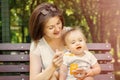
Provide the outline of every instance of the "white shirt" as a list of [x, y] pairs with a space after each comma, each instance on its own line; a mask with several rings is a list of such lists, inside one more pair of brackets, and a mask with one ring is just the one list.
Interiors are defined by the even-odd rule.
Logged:
[[74, 78], [74, 76], [70, 74], [70, 64], [75, 63], [77, 63], [79, 68], [85, 69], [86, 70], [91, 69], [89, 68], [97, 62], [97, 61], [96, 57], [90, 52], [88, 51], [84, 51], [85, 55], [84, 53], [84, 56], [80, 57], [76, 56], [71, 56], [65, 55], [63, 59], [64, 62], [62, 63], [68, 67], [68, 71], [67, 78], [66, 80], [76, 80], [76, 78]]
[[42, 37], [39, 41], [37, 47], [34, 42], [31, 43], [30, 52], [32, 54], [34, 54], [41, 57], [41, 60], [43, 65], [42, 65], [44, 70], [45, 68], [46, 70], [47, 66], [49, 66], [51, 64], [54, 53], [54, 52], [51, 48], [47, 43], [45, 39], [43, 38]]

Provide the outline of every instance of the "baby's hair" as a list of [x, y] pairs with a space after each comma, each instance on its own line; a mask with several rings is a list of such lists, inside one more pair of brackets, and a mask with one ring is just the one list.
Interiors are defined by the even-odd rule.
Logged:
[[71, 29], [66, 31], [63, 36], [63, 39], [65, 46], [66, 44], [65, 40], [66, 36], [72, 32], [77, 30], [80, 31], [85, 41], [87, 41], [87, 40], [84, 34], [83, 35], [83, 30], [79, 27], [75, 27], [71, 28]]

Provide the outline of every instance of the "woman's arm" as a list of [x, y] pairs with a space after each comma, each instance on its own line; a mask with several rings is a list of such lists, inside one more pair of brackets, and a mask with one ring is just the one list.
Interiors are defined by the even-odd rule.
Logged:
[[62, 56], [60, 52], [56, 52], [56, 53], [53, 58], [52, 61], [52, 62], [43, 72], [42, 69], [42, 64], [40, 56], [38, 56], [34, 54], [30, 54], [30, 80], [48, 80], [55, 74], [53, 74], [56, 70], [62, 63], [63, 59], [62, 61]]
[[58, 80], [59, 79], [59, 75], [58, 71], [55, 71], [51, 78], [49, 79], [52, 80]]
[[59, 80], [66, 80], [67, 74], [67, 70], [68, 72], [67, 66], [63, 64], [64, 65], [61, 65], [59, 73], [60, 73], [59, 76]]
[[56, 68], [51, 65], [45, 70], [42, 72], [41, 73], [42, 69], [42, 66], [40, 56], [34, 55], [35, 54], [30, 54], [30, 80], [49, 80], [51, 76], [56, 69]]

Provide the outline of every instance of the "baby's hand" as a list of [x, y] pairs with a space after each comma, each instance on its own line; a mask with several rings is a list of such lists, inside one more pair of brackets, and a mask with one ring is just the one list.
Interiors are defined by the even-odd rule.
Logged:
[[91, 69], [87, 70], [86, 78], [88, 76], [94, 76], [94, 73], [92, 69]]
[[76, 78], [81, 80], [85, 78], [86, 76], [86, 71], [83, 69], [79, 68], [73, 71], [74, 74], [74, 78], [75, 76]]
[[56, 52], [53, 58], [53, 62], [52, 60], [53, 64], [53, 66], [57, 68], [60, 67], [63, 62], [63, 52], [61, 51], [56, 50]]

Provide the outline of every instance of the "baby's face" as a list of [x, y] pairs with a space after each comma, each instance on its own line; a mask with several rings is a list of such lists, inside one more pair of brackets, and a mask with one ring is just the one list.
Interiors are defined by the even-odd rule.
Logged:
[[79, 55], [84, 52], [84, 51], [86, 48], [86, 42], [84, 38], [82, 33], [78, 30], [74, 30], [76, 31], [73, 31], [66, 36], [65, 40], [67, 48], [72, 52], [70, 53], [76, 54], [74, 55]]

